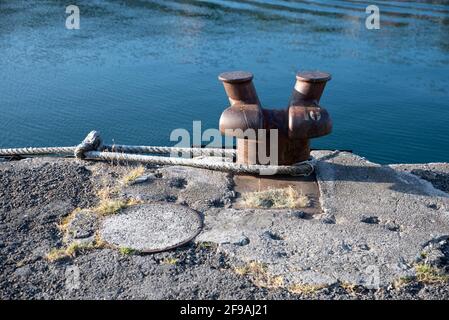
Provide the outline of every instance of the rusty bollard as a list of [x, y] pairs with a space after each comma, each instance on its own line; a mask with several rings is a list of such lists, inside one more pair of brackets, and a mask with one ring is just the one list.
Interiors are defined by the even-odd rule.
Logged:
[[[298, 72], [296, 76], [296, 82], [287, 108], [282, 110], [271, 110], [262, 108], [253, 83], [253, 76], [250, 72], [235, 71], [220, 74], [219, 79], [223, 84], [231, 105], [221, 114], [219, 127], [222, 134], [235, 136], [237, 144], [237, 163], [248, 164], [267, 164], [258, 157], [258, 149], [263, 148], [262, 154], [270, 150], [270, 144], [277, 143], [278, 150], [277, 159], [279, 165], [289, 165], [310, 159], [310, 144], [309, 139], [327, 135], [332, 131], [332, 122], [327, 110], [318, 105], [326, 84], [331, 78], [330, 74], [322, 72]], [[256, 133], [260, 129], [267, 129], [267, 135], [261, 136], [257, 134], [253, 136], [244, 134], [246, 129], [254, 129]], [[278, 129], [277, 137], [270, 137], [269, 129]]]

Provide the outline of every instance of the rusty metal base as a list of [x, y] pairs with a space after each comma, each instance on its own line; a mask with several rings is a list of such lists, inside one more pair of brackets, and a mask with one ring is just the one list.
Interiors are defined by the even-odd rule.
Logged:
[[[270, 164], [286, 165], [290, 165], [310, 159], [310, 141], [307, 139], [291, 139], [281, 136], [276, 143], [278, 148], [277, 161], [278, 162]], [[259, 148], [262, 148], [262, 154], [266, 155], [270, 155], [270, 139], [267, 139], [267, 142], [263, 141], [243, 139], [236, 139], [237, 145], [237, 163], [246, 164], [266, 164], [267, 162], [258, 158]]]
[[[237, 194], [236, 199], [233, 204], [233, 208], [240, 209], [251, 209], [242, 204], [242, 193], [261, 191], [271, 189], [279, 189], [291, 186], [300, 193], [308, 196], [311, 201], [310, 207], [296, 209], [305, 212], [304, 218], [312, 218], [314, 215], [323, 213], [322, 212], [319, 200], [320, 193], [315, 174], [305, 177], [279, 176], [265, 176], [243, 175], [234, 175], [235, 190]], [[265, 211], [269, 209], [261, 209]]]

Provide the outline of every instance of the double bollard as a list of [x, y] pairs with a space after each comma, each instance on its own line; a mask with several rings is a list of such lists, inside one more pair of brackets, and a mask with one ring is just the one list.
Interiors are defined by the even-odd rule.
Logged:
[[237, 163], [246, 164], [266, 164], [266, 153], [275, 151], [277, 165], [289, 165], [310, 159], [310, 139], [326, 135], [332, 131], [332, 121], [327, 110], [320, 106], [319, 102], [326, 84], [331, 78], [330, 74], [322, 72], [297, 72], [296, 77], [296, 82], [290, 99], [287, 108], [279, 110], [262, 108], [260, 101], [253, 83], [253, 76], [250, 72], [234, 71], [220, 74], [219, 79], [223, 84], [231, 105], [221, 114], [219, 127], [222, 134], [235, 137], [237, 146]]

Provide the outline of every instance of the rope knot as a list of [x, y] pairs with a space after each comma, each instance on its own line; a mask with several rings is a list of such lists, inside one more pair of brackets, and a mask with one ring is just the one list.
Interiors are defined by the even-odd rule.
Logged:
[[75, 148], [75, 152], [74, 153], [76, 158], [80, 159], [84, 159], [85, 157], [85, 153], [91, 151], [97, 151], [101, 149], [102, 147], [102, 140], [100, 135], [99, 132], [95, 131], [91, 131], [81, 143]]

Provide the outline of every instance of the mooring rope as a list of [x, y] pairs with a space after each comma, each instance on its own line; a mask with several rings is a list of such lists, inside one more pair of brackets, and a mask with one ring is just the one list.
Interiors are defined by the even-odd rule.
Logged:
[[49, 155], [53, 154], [66, 155], [73, 155], [75, 151], [76, 147], [27, 147], [23, 148], [12, 148], [0, 149], [0, 156], [4, 157], [22, 155]]
[[[181, 153], [193, 156], [204, 156], [208, 155], [213, 156], [219, 156], [232, 157], [236, 155], [236, 151], [232, 149], [204, 148], [190, 148], [176, 147], [154, 146], [115, 145], [108, 145], [104, 144], [100, 150], [104, 151], [122, 153], [144, 154], [147, 153], [160, 154]], [[0, 149], [0, 156], [7, 157], [5, 156], [28, 155], [50, 155], [54, 154], [61, 155], [74, 155], [78, 146], [71, 147], [36, 147], [14, 148], [10, 148]]]
[[176, 165], [187, 166], [206, 169], [237, 173], [258, 174], [264, 174], [269, 175], [273, 174], [296, 175], [310, 175], [313, 171], [313, 166], [311, 162], [303, 162], [296, 165], [288, 166], [258, 165], [250, 165], [238, 164], [231, 162], [206, 161], [201, 159], [193, 159], [166, 157], [121, 153], [109, 152], [89, 151], [84, 154], [86, 159], [92, 159], [112, 161], [127, 161], [163, 165]]
[[208, 169], [236, 173], [259, 174], [274, 175], [274, 174], [297, 175], [310, 175], [314, 169], [313, 162], [306, 161], [293, 165], [280, 166], [274, 165], [261, 165], [239, 164], [227, 161], [208, 161], [207, 159], [189, 159], [185, 158], [142, 155], [142, 153], [154, 153], [158, 154], [179, 153], [189, 153], [193, 156], [219, 156], [224, 160], [228, 157], [235, 157], [236, 151], [232, 149], [198, 148], [162, 147], [154, 146], [103, 145], [102, 140], [98, 132], [92, 130], [78, 146], [72, 147], [49, 147], [27, 148], [16, 148], [0, 149], [0, 156], [33, 155], [44, 155], [48, 154], [65, 155], [69, 155], [74, 154], [76, 158], [81, 159], [140, 162], [149, 164], [166, 165], [177, 165]]
[[233, 149], [204, 148], [188, 148], [176, 147], [154, 146], [143, 146], [121, 145], [104, 145], [104, 151], [120, 153], [144, 154], [147, 153], [163, 154], [178, 153], [190, 154], [193, 156], [203, 156], [208, 155], [215, 156], [215, 155], [219, 156], [232, 157], [236, 155], [236, 151]]

